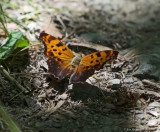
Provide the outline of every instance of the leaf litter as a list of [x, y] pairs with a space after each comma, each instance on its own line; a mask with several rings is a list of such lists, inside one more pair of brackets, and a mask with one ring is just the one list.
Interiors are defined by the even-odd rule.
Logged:
[[[98, 71], [83, 84], [69, 85], [68, 86], [67, 79], [60, 81], [54, 78], [50, 75], [46, 73], [47, 68], [46, 63], [46, 59], [43, 53], [43, 47], [39, 45], [33, 45], [28, 47], [28, 57], [29, 62], [22, 65], [17, 65], [20, 63], [10, 65], [11, 74], [19, 83], [30, 91], [28, 94], [22, 95], [26, 97], [26, 101], [24, 101], [17, 95], [21, 94], [2, 76], [0, 82], [1, 99], [8, 111], [20, 125], [23, 131], [43, 131], [47, 132], [54, 131], [126, 131], [130, 130], [141, 131], [146, 130], [159, 131], [160, 118], [159, 113], [160, 104], [159, 91], [159, 84], [153, 80], [146, 80], [149, 78], [140, 78], [133, 76], [134, 71], [136, 66], [133, 59], [129, 59], [124, 57], [126, 53], [124, 50], [112, 64], [108, 63], [99, 71]], [[83, 53], [88, 54], [93, 51], [99, 50], [103, 50], [105, 44], [99, 45], [99, 49], [95, 48], [94, 44], [83, 40], [79, 36], [86, 33], [92, 33], [103, 34], [107, 39], [112, 48], [119, 50], [131, 47], [135, 43], [139, 43], [141, 39], [135, 33], [136, 24], [133, 18], [129, 19], [132, 16], [128, 16], [128, 14], [133, 11], [134, 17], [141, 17], [135, 13], [145, 8], [139, 1], [135, 2], [127, 3], [130, 7], [133, 3], [132, 9], [126, 7], [124, 11], [123, 8], [116, 9], [116, 8], [112, 2], [110, 3], [113, 7], [112, 12], [107, 13], [99, 9], [104, 5], [95, 0], [95, 3], [88, 1], [88, 3], [82, 2], [76, 4], [70, 1], [68, 3], [64, 2], [53, 2], [45, 1], [51, 5], [56, 5], [59, 10], [53, 7], [55, 13], [51, 13], [48, 6], [39, 5], [36, 2], [31, 4], [34, 7], [48, 11], [48, 16], [46, 11], [38, 16], [42, 19], [52, 18], [54, 25], [50, 25], [43, 21], [37, 21], [36, 24], [38, 28], [32, 28], [37, 33], [45, 29], [43, 25], [47, 25], [48, 32], [53, 32], [49, 29], [54, 29], [55, 34], [60, 37], [65, 36], [64, 42], [68, 43], [69, 47], [74, 51], [83, 51]], [[30, 10], [23, 10], [22, 13], [23, 19], [19, 19], [26, 25], [30, 23], [29, 21], [33, 17], [26, 17], [23, 15]], [[121, 17], [121, 15], [129, 17], [120, 20], [124, 22], [124, 24], [115, 22]], [[9, 9], [10, 15], [14, 17], [15, 12], [11, 9]], [[136, 4], [140, 7], [143, 7], [142, 9], [138, 8], [137, 11], [133, 9]], [[23, 57], [18, 59], [18, 62], [26, 60]], [[20, 1], [17, 2], [20, 4], [27, 4]], [[21, 17], [21, 12], [18, 12], [18, 17]], [[151, 2], [147, 7], [155, 4]], [[119, 3], [115, 1], [115, 5], [119, 5]], [[91, 39], [93, 36], [87, 36]], [[98, 6], [95, 6], [96, 3], [98, 2]], [[77, 8], [78, 4], [82, 5]], [[145, 17], [143, 21], [144, 21], [148, 18]], [[153, 87], [158, 88], [158, 90], [154, 89]], [[25, 17], [27, 21], [23, 21]], [[36, 18], [34, 16], [33, 22]], [[106, 23], [105, 17], [108, 21]], [[28, 31], [27, 34], [31, 34]], [[64, 9], [64, 11], [59, 9]], [[133, 22], [127, 20], [132, 20]]]

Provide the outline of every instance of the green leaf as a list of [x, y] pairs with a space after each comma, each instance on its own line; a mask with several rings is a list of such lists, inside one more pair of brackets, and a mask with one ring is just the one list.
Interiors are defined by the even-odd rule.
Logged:
[[29, 44], [28, 40], [22, 39], [18, 39], [14, 48], [15, 49], [20, 48], [27, 47]]
[[10, 34], [10, 36], [8, 40], [5, 44], [0, 47], [0, 59], [6, 59], [15, 49], [19, 48], [23, 48], [29, 45], [29, 40], [25, 37], [21, 31], [12, 31]]

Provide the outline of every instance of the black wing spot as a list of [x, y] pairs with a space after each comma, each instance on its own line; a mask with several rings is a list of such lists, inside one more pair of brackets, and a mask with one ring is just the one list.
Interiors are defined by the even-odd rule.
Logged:
[[44, 37], [43, 39], [44, 43], [46, 41], [46, 37]]
[[61, 55], [61, 52], [59, 52], [58, 55]]
[[103, 60], [103, 58], [100, 59]]
[[60, 57], [59, 59], [58, 57], [58, 61], [61, 61]]
[[54, 56], [55, 55], [51, 52], [48, 52], [49, 57], [50, 56]]
[[98, 66], [99, 65], [94, 65], [95, 70]]
[[[48, 41], [51, 41], [56, 39], [56, 38], [50, 35], [49, 34]], [[47, 34], [47, 36], [48, 36], [48, 35]]]
[[86, 66], [87, 70], [89, 67], [90, 66]]
[[51, 45], [51, 49], [52, 48], [55, 46]]
[[106, 58], [110, 56], [110, 52], [108, 53], [106, 53]]
[[57, 49], [53, 49], [53, 51], [57, 51]]
[[93, 63], [93, 61], [89, 62], [92, 63]]
[[92, 58], [94, 58], [92, 54], [91, 57]]
[[97, 57], [101, 57], [101, 55], [99, 51], [97, 54], [96, 52]]
[[96, 60], [96, 62], [99, 62], [99, 60]]
[[63, 50], [64, 51], [68, 49], [66, 48], [65, 48], [61, 50]]
[[56, 44], [57, 47], [63, 46], [63, 44], [61, 43]]
[[108, 55], [107, 53], [106, 58], [109, 57], [109, 53]]
[[48, 38], [48, 42], [50, 43], [51, 41], [56, 39], [56, 38], [50, 35]]
[[48, 39], [48, 43], [52, 42], [50, 41], [52, 40]]
[[49, 35], [43, 31], [43, 32], [40, 33], [40, 38], [47, 36]]

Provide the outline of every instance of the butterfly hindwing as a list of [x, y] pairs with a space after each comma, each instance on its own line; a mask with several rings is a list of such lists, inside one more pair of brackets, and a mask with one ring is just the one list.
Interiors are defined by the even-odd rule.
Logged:
[[71, 75], [69, 82], [72, 83], [81, 83], [85, 82], [87, 78], [94, 74], [95, 69], [91, 67], [88, 69], [86, 66], [82, 65], [80, 66], [78, 66], [74, 73]]
[[48, 72], [52, 74], [53, 75], [55, 75], [53, 76], [61, 80], [65, 78], [68, 74], [68, 72], [70, 69], [69, 70], [70, 64], [68, 64], [68, 62], [58, 59], [60, 58], [55, 57], [51, 57], [47, 60], [48, 68]]
[[104, 51], [102, 51], [93, 53], [88, 55], [81, 59], [81, 63], [80, 64], [77, 68], [75, 72], [71, 75], [70, 79], [70, 83], [74, 83], [87, 81], [85, 80], [92, 75], [93, 75], [95, 70], [99, 70], [105, 63], [107, 61], [117, 56], [118, 55], [118, 51], [108, 50]]

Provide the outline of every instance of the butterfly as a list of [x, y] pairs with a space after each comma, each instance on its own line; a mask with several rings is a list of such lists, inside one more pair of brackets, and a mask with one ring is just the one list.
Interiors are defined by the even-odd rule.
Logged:
[[44, 32], [41, 32], [39, 38], [42, 42], [44, 45], [44, 49], [45, 47], [44, 53], [48, 58], [47, 62], [48, 66], [48, 73], [51, 73], [55, 77], [61, 80], [67, 77], [71, 77], [69, 78], [69, 82], [70, 84], [77, 83], [82, 83], [86, 81], [91, 75], [93, 75], [95, 70], [99, 70], [106, 62], [107, 61], [118, 56], [118, 51], [111, 50], [107, 50], [103, 51], [95, 52], [84, 57], [82, 57], [82, 53], [74, 54], [73, 53], [66, 45], [57, 38]]

